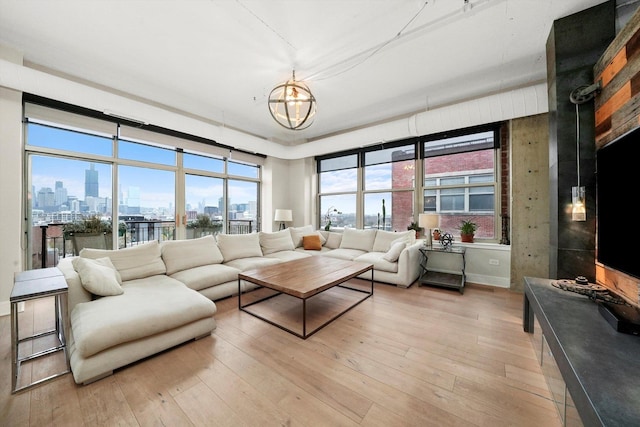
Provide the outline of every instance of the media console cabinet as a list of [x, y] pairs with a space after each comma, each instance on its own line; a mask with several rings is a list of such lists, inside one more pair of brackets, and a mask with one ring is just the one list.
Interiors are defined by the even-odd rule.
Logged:
[[640, 336], [617, 332], [599, 312], [598, 305], [586, 296], [556, 288], [550, 279], [524, 277], [523, 325], [525, 332], [531, 333], [535, 348], [564, 425], [607, 426], [625, 426], [640, 425]]

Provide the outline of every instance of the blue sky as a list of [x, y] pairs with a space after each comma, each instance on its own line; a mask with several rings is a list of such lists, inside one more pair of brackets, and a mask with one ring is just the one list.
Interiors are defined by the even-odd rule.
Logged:
[[[42, 188], [48, 187], [54, 190], [56, 181], [62, 181], [68, 195], [84, 200], [85, 171], [93, 163], [99, 175], [99, 197], [111, 197], [112, 173], [110, 164], [36, 155], [32, 158], [32, 184], [36, 192]], [[125, 166], [120, 166], [119, 185], [125, 198], [129, 186], [140, 187], [141, 206], [153, 208], [175, 206], [175, 173], [171, 171]], [[29, 144], [44, 147], [111, 157], [113, 142], [108, 138], [32, 124], [29, 127]], [[187, 180], [186, 203], [196, 207], [203, 201], [208, 205], [218, 206], [218, 199], [222, 194], [222, 181], [218, 179], [190, 176]], [[175, 165], [175, 151], [126, 142], [121, 145], [120, 157], [147, 161], [153, 163]], [[245, 203], [256, 200], [255, 184], [231, 180], [229, 184], [229, 192], [231, 203]], [[251, 173], [253, 168], [229, 162], [230, 172], [241, 174]], [[197, 156], [193, 156], [190, 160], [192, 165], [202, 165]], [[215, 168], [215, 164], [204, 162], [206, 164]]]

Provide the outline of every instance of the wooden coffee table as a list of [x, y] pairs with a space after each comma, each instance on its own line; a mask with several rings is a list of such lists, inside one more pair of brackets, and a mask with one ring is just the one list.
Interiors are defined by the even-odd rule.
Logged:
[[[238, 275], [238, 301], [239, 309], [301, 338], [305, 339], [366, 299], [373, 295], [373, 264], [348, 261], [322, 256], [312, 256], [307, 258], [291, 261], [246, 271]], [[314, 329], [307, 331], [307, 300], [334, 287], [338, 287], [365, 294], [364, 296]], [[247, 308], [284, 294], [299, 299], [302, 303], [302, 333], [298, 332]], [[243, 293], [241, 289], [242, 280], [276, 291], [276, 292], [265, 297], [243, 304]], [[347, 281], [371, 269], [371, 282], [370, 291], [342, 285]]]

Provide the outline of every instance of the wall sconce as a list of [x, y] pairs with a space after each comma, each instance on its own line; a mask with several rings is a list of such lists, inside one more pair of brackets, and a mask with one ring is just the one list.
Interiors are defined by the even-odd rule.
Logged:
[[585, 189], [585, 186], [573, 186], [572, 189], [572, 221], [586, 221]]
[[276, 209], [274, 216], [274, 221], [280, 221], [280, 225], [279, 230], [283, 230], [286, 229], [285, 221], [286, 222], [291, 222], [292, 220], [292, 211], [288, 209]]
[[425, 230], [426, 242], [425, 241], [426, 246], [432, 246], [432, 235], [431, 230], [438, 227], [439, 219], [439, 215], [435, 214], [427, 214], [423, 213], [419, 214], [419, 218], [418, 223], [419, 227], [421, 227]]
[[571, 92], [569, 96], [570, 100], [576, 107], [576, 153], [577, 175], [577, 186], [572, 187], [572, 212], [571, 221], [586, 221], [586, 192], [585, 187], [580, 185], [580, 132], [579, 109], [579, 105], [587, 102], [593, 99], [600, 92], [602, 85], [601, 80], [591, 85], [578, 87]]
[[579, 114], [579, 104], [576, 102], [576, 153], [577, 175], [577, 186], [572, 187], [572, 214], [571, 221], [586, 221], [585, 187], [580, 185], [580, 148], [579, 143], [580, 137]]

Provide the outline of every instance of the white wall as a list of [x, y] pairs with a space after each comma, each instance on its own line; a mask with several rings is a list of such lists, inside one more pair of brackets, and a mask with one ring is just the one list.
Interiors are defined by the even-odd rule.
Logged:
[[[473, 283], [508, 288], [510, 287], [510, 265], [511, 247], [507, 245], [476, 243], [463, 243], [457, 242], [453, 245], [466, 247], [465, 260], [465, 267], [466, 281]], [[433, 252], [429, 254], [428, 268], [437, 271], [452, 273], [459, 273], [461, 266], [461, 257], [457, 255], [444, 254]]]
[[[21, 232], [22, 220], [22, 183], [23, 179], [22, 164], [22, 96], [20, 92], [0, 87], [0, 153], [0, 210], [2, 214], [2, 243], [0, 247], [0, 315], [9, 314], [10, 310], [9, 300], [13, 284], [14, 273], [22, 271], [22, 236]], [[16, 53], [0, 46], [0, 57], [13, 62], [21, 63], [22, 57]]]
[[316, 185], [314, 176], [315, 168], [314, 159], [310, 158], [294, 160], [287, 160], [268, 156], [263, 167], [262, 183], [263, 187], [262, 195], [263, 199], [263, 231], [278, 230], [280, 224], [272, 220], [276, 209], [292, 209], [293, 222], [286, 224], [288, 227], [299, 226], [316, 223], [316, 202], [315, 193]]
[[262, 226], [262, 231], [277, 231], [280, 224], [273, 221], [275, 209], [291, 209], [289, 199], [288, 185], [289, 179], [288, 169], [289, 171], [288, 161], [272, 157], [267, 157], [262, 169], [262, 198], [261, 202]]
[[304, 159], [292, 160], [288, 161], [289, 166], [287, 187], [289, 195], [289, 204], [293, 211], [293, 226], [302, 226], [312, 224], [317, 228], [317, 206], [316, 190], [317, 186], [315, 178], [315, 165], [313, 157]]

